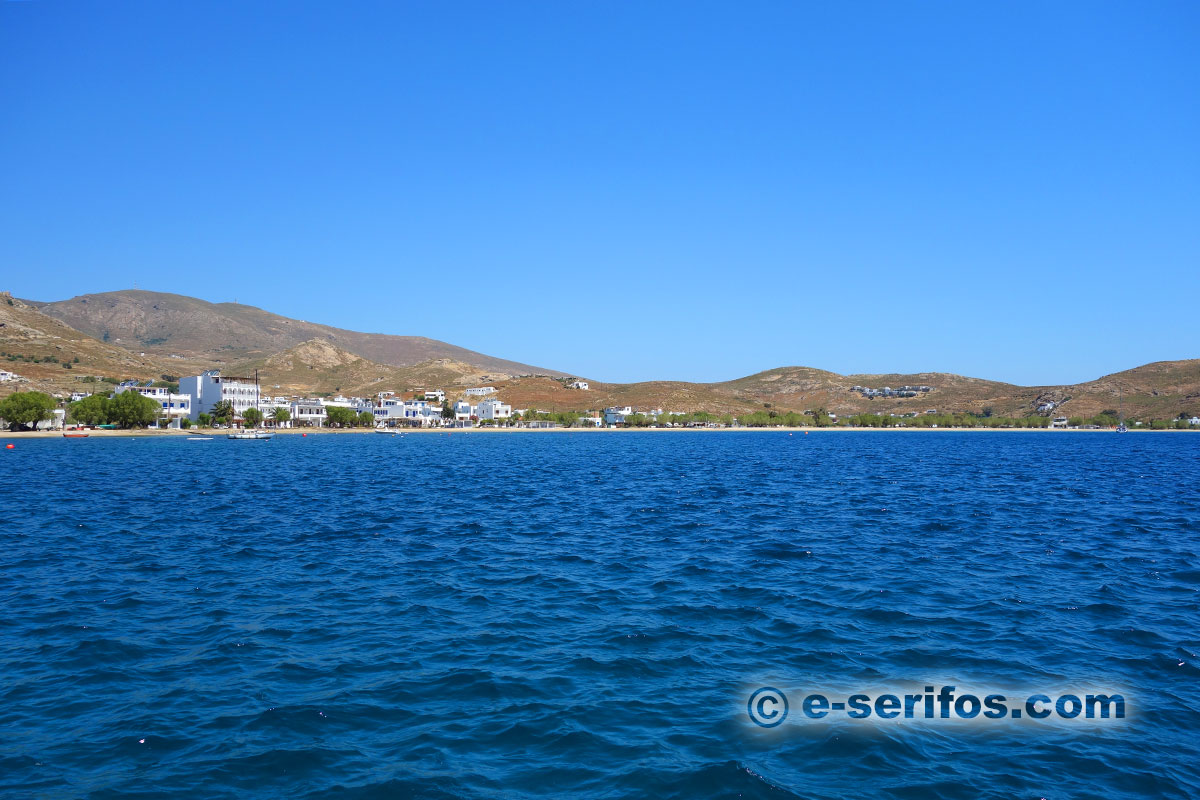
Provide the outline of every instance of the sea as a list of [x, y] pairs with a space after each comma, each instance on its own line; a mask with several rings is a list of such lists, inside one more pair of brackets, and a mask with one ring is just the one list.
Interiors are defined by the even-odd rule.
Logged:
[[[271, 441], [191, 441], [177, 437], [4, 440], [0, 461], [0, 798], [781, 798], [1200, 798], [1200, 435], [1001, 431], [603, 431], [378, 435], [280, 435]], [[1023, 698], [1101, 692], [1125, 702], [1122, 717], [1011, 719], [822, 715], [809, 698], [925, 690]], [[765, 706], [753, 699], [764, 686], [778, 694]]]

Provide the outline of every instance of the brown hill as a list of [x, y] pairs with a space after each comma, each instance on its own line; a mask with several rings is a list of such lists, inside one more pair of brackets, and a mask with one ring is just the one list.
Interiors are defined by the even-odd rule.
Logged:
[[[822, 408], [838, 414], [992, 410], [997, 415], [1030, 416], [1044, 403], [1056, 403], [1054, 415], [1087, 416], [1122, 406], [1129, 416], [1148, 420], [1200, 414], [1200, 360], [1157, 362], [1076, 385], [1026, 387], [945, 373], [845, 375], [807, 367], [782, 367], [726, 382], [704, 383], [661, 381], [621, 384], [592, 381], [590, 390], [571, 389], [565, 376], [490, 357], [430, 339], [351, 332], [286, 318], [247, 306], [209, 303], [185, 297], [144, 292], [114, 292], [39, 306], [0, 293], [0, 366], [31, 379], [30, 383], [0, 385], [0, 395], [25, 387], [63, 393], [79, 387], [83, 375], [149, 379], [190, 374], [214, 367], [239, 375], [259, 369], [264, 390], [290, 394], [374, 394], [380, 391], [402, 392], [418, 387], [445, 389], [452, 399], [471, 385], [493, 385], [514, 407], [548, 410], [597, 410], [611, 405], [735, 414], [764, 409], [799, 411]], [[852, 389], [855, 385], [875, 388], [926, 385], [933, 389], [912, 398], [868, 398]], [[62, 318], [78, 321], [85, 333], [61, 322]]]
[[[591, 383], [590, 391], [568, 389], [567, 382], [544, 378], [522, 378], [496, 383], [501, 398], [517, 407], [531, 407], [551, 411], [581, 410], [630, 405], [636, 408], [731, 413], [769, 409], [800, 412], [820, 408], [842, 415], [858, 413], [918, 413], [931, 409], [946, 412], [991, 412], [1003, 416], [1027, 416], [1036, 413], [1042, 403], [1055, 402], [1054, 415], [1090, 416], [1122, 405], [1129, 416], [1144, 419], [1171, 419], [1181, 413], [1200, 414], [1200, 359], [1150, 364], [1078, 385], [1028, 387], [945, 373], [843, 375], [806, 367], [784, 367], [721, 383], [648, 382], [628, 384]], [[932, 390], [912, 398], [868, 398], [853, 390], [854, 386], [898, 388], [905, 385], [930, 386]]]
[[23, 389], [35, 389], [56, 394], [88, 387], [83, 380], [88, 377], [159, 379], [164, 374], [180, 374], [192, 366], [184, 360], [166, 360], [130, 351], [121, 347], [99, 341], [48, 316], [6, 292], [0, 292], [0, 368], [21, 375], [27, 382], [1, 384], [0, 394]]
[[411, 366], [400, 367], [374, 362], [342, 349], [325, 339], [313, 339], [263, 359], [249, 359], [233, 363], [228, 367], [227, 374], [250, 375], [257, 369], [264, 393], [281, 393], [289, 395], [330, 395], [337, 394], [371, 396], [383, 391], [403, 392], [416, 388], [442, 388], [451, 394], [456, 387], [461, 388], [508, 376], [489, 375], [473, 365], [449, 359], [434, 360]]
[[226, 363], [267, 356], [314, 339], [323, 339], [344, 350], [370, 360], [394, 366], [410, 366], [437, 359], [449, 359], [503, 375], [543, 374], [559, 375], [563, 373], [497, 358], [425, 337], [356, 332], [277, 315], [255, 307], [233, 303], [214, 303], [180, 295], [132, 290], [76, 296], [68, 300], [43, 303], [28, 302], [49, 315], [97, 339], [135, 351], [161, 355], [175, 354]]

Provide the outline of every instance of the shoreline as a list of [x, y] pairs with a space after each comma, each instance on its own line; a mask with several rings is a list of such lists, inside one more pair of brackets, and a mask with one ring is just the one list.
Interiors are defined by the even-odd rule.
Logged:
[[[417, 435], [456, 434], [558, 434], [575, 433], [599, 435], [603, 434], [642, 433], [647, 434], [690, 433], [706, 434], [739, 432], [744, 433], [856, 433], [867, 432], [910, 433], [930, 433], [934, 434], [958, 432], [979, 433], [1044, 433], [1097, 434], [1114, 433], [1114, 429], [1100, 429], [949, 427], [940, 428], [908, 427], [879, 428], [865, 427], [776, 427], [700, 428], [526, 428], [504, 427], [456, 428], [399, 428], [388, 431], [394, 435], [411, 434]], [[211, 436], [215, 438], [225, 438], [229, 430], [193, 429], [184, 430], [88, 430], [86, 438]], [[308, 429], [292, 428], [267, 431], [281, 435], [351, 435], [376, 434], [375, 428], [314, 428]], [[0, 439], [14, 440], [21, 439], [64, 438], [62, 430], [40, 430], [21, 432], [0, 431]], [[1200, 429], [1170, 429], [1155, 430], [1134, 428], [1127, 432], [1141, 434], [1200, 433]]]

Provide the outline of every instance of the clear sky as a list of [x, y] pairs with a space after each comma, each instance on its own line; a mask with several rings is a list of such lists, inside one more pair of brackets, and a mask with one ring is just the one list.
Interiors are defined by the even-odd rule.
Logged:
[[1200, 4], [1193, 2], [858, 3], [652, 2], [78, 2], [0, 1], [0, 288], [37, 300], [133, 287], [253, 304], [284, 315], [361, 330], [430, 336], [491, 354], [605, 380], [724, 380], [780, 365], [808, 365], [841, 372], [950, 371], [1022, 383], [1074, 382], [1154, 360], [1200, 357]]

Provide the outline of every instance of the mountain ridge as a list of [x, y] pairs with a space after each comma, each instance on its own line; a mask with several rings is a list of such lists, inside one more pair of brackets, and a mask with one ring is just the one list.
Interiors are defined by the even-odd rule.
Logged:
[[445, 357], [487, 370], [512, 375], [535, 374], [566, 376], [563, 372], [499, 358], [426, 337], [359, 332], [282, 316], [257, 307], [234, 303], [216, 303], [182, 295], [141, 290], [124, 290], [80, 295], [61, 301], [24, 301], [41, 312], [99, 340], [163, 356], [172, 354], [232, 361], [269, 355], [320, 337], [356, 355], [384, 364], [403, 367]]
[[[1200, 414], [1200, 359], [1153, 362], [1077, 384], [1025, 386], [949, 373], [929, 372], [844, 375], [812, 367], [784, 366], [722, 382], [650, 381], [623, 384], [592, 381], [588, 390], [570, 388], [569, 375], [491, 357], [426, 338], [356, 333], [286, 318], [252, 307], [235, 305], [234, 323], [250, 314], [249, 338], [240, 338], [245, 330], [222, 330], [212, 339], [197, 338], [195, 318], [178, 338], [170, 327], [173, 310], [191, 300], [204, 311], [220, 305], [177, 295], [159, 317], [120, 320], [122, 337], [114, 337], [103, 313], [88, 312], [90, 328], [109, 335], [107, 343], [62, 321], [65, 312], [52, 316], [57, 304], [20, 301], [0, 292], [0, 355], [10, 357], [6, 368], [30, 378], [33, 387], [58, 393], [80, 388], [81, 372], [114, 378], [165, 379], [217, 367], [233, 375], [260, 370], [265, 392], [372, 395], [379, 391], [406, 391], [419, 387], [446, 389], [449, 396], [471, 385], [495, 385], [501, 398], [515, 406], [558, 411], [593, 410], [611, 406], [733, 413], [767, 410], [798, 411], [821, 408], [834, 413], [921, 413], [931, 409], [1020, 416], [1042, 413], [1088, 416], [1123, 406], [1127, 412], [1157, 419]], [[400, 365], [384, 363], [342, 345], [362, 341], [359, 337], [384, 336], [384, 344], [433, 341], [445, 355]], [[932, 388], [909, 397], [870, 397], [854, 387], [877, 389], [923, 384]], [[172, 343], [197, 344], [197, 349], [170, 353]], [[131, 351], [116, 340], [128, 337], [145, 350]], [[461, 353], [489, 363], [491, 367], [453, 357]], [[276, 334], [289, 346], [269, 351]], [[18, 388], [11, 381], [2, 385], [0, 395]], [[129, 309], [118, 304], [106, 309], [129, 315]], [[301, 334], [315, 330], [318, 335], [294, 341]], [[276, 325], [274, 333], [251, 323]], [[84, 295], [71, 300], [93, 299], [103, 295]], [[425, 353], [409, 349], [410, 360]], [[157, 301], [164, 295], [145, 292]]]

